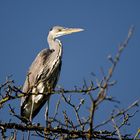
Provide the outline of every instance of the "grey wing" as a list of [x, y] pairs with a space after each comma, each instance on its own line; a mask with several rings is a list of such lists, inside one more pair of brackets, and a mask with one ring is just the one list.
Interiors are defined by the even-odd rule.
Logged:
[[[46, 66], [47, 60], [50, 56], [50, 55], [53, 51], [49, 49], [43, 49], [37, 56], [33, 62], [30, 67], [27, 75], [26, 78], [23, 88], [23, 93], [27, 93], [31, 92], [32, 88], [35, 86], [38, 81], [38, 80], [42, 73], [44, 68], [44, 63]], [[21, 101], [21, 105], [22, 105], [27, 96], [26, 97], [22, 97]]]

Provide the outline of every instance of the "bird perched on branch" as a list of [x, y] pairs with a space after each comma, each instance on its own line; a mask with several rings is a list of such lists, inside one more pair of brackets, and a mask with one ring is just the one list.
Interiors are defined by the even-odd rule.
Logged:
[[83, 29], [77, 28], [66, 28], [59, 26], [54, 26], [50, 31], [48, 35], [48, 40], [49, 48], [46, 48], [41, 51], [37, 56], [31, 65], [28, 72], [23, 88], [23, 93], [24, 93], [28, 94], [21, 98], [21, 116], [31, 121], [38, 113], [42, 107], [45, 103], [45, 102], [49, 100], [51, 94], [50, 91], [55, 88], [56, 85], [60, 74], [62, 59], [62, 54], [63, 54], [61, 41], [57, 39], [56, 38], [61, 36], [77, 32], [83, 31]]

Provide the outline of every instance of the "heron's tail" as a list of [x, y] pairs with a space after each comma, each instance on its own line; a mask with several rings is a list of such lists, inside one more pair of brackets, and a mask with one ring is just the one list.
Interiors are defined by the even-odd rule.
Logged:
[[31, 95], [27, 97], [26, 98], [22, 104], [21, 107], [21, 115], [24, 119], [25, 118], [30, 121], [37, 115], [48, 99], [49, 99], [50, 95], [45, 95], [39, 94], [41, 95]]

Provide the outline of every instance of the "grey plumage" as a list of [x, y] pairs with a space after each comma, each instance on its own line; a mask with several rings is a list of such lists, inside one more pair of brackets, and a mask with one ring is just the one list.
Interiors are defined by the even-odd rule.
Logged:
[[[56, 83], [59, 76], [59, 74], [61, 66], [61, 57], [58, 63], [55, 67], [57, 68], [53, 69], [47, 64], [50, 62], [51, 55], [52, 57], [53, 53], [55, 52], [49, 49], [44, 49], [38, 54], [36, 58], [32, 64], [30, 68], [23, 87], [23, 92], [26, 93], [33, 93], [37, 94], [40, 93], [44, 93], [44, 95], [40, 94], [41, 95], [35, 95], [35, 97], [33, 97], [37, 100], [38, 99], [40, 100], [38, 102], [34, 101], [34, 107], [32, 112], [32, 117], [36, 116], [36, 115], [41, 108], [49, 98], [51, 96], [46, 93], [43, 92], [47, 92], [48, 88], [52, 88], [51, 89], [55, 88]], [[22, 98], [21, 105], [21, 114], [22, 116], [26, 116], [29, 120], [31, 111], [31, 105], [33, 104], [32, 100], [33, 95], [29, 96], [26, 96]], [[42, 86], [38, 86], [42, 84]], [[54, 74], [57, 73], [57, 75]]]
[[[60, 26], [56, 26], [52, 28], [53, 29], [49, 32], [48, 39], [48, 43], [50, 48], [43, 49], [37, 56], [30, 67], [23, 87], [23, 92], [27, 94], [25, 97], [22, 97], [21, 102], [21, 116], [25, 117], [26, 119], [30, 119], [30, 120], [35, 117], [47, 100], [49, 100], [50, 96], [49, 92], [47, 91], [54, 89], [56, 85], [60, 74], [62, 59], [62, 46], [61, 42], [57, 39], [56, 38], [63, 35], [70, 34], [76, 32], [82, 31], [84, 29], [74, 28], [65, 28]], [[32, 93], [35, 95], [30, 95], [30, 93]]]

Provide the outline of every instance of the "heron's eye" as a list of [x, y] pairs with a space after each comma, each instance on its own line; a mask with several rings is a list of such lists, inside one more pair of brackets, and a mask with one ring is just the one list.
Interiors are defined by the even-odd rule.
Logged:
[[53, 28], [51, 28], [50, 30], [51, 32]]
[[62, 31], [62, 29], [58, 29], [58, 32]]

